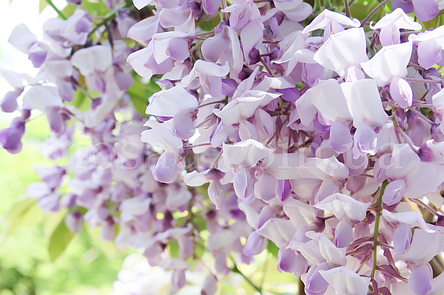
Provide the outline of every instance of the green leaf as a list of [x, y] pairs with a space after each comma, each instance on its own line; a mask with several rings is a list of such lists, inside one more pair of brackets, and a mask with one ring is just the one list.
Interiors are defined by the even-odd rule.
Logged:
[[332, 4], [330, 1], [331, 0], [324, 0], [324, 7], [327, 9], [332, 11], [336, 11], [337, 7], [336, 7], [333, 5]]
[[14, 220], [15, 218], [19, 217], [25, 213], [28, 209], [36, 204], [36, 200], [35, 199], [25, 198], [19, 198], [13, 205], [10, 210], [6, 217], [6, 219]]
[[148, 104], [148, 98], [161, 89], [154, 81], [155, 80], [150, 80], [150, 82], [146, 84], [142, 83], [136, 76], [133, 85], [126, 91], [130, 96], [135, 109], [140, 115], [146, 116], [145, 111]]
[[62, 221], [64, 221], [64, 219], [67, 213], [67, 209], [63, 208], [57, 212], [52, 213], [46, 216], [44, 222], [43, 231], [44, 229], [44, 235], [49, 238], [52, 234], [56, 228], [58, 224]]
[[64, 220], [62, 220], [53, 232], [50, 238], [48, 249], [51, 261], [55, 261], [64, 251], [67, 247], [71, 241], [74, 235], [71, 232], [66, 226]]
[[436, 28], [438, 26], [440, 19], [440, 14], [432, 19], [426, 22], [423, 22], [419, 20], [416, 21], [422, 24], [424, 30], [426, 30], [432, 28]]
[[429, 108], [420, 108], [421, 113], [425, 116], [428, 117], [429, 114], [432, 110]]
[[84, 0], [81, 2], [84, 8], [90, 15], [95, 16], [103, 16], [107, 15], [110, 11], [102, 1], [95, 0], [91, 0], [87, 1], [88, 0]]
[[196, 228], [200, 231], [206, 229], [206, 221], [201, 217], [199, 218], [193, 218], [192, 222], [199, 228]]
[[[85, 222], [84, 225], [87, 231], [90, 236], [95, 247], [99, 249], [108, 259], [112, 259], [116, 257], [116, 256], [119, 252], [115, 246], [113, 242], [101, 240], [101, 227], [95, 227], [93, 228], [88, 225]], [[114, 227], [116, 236], [117, 235], [119, 231], [119, 227], [117, 223], [116, 223]]]
[[206, 250], [206, 249], [201, 246], [201, 245], [205, 245], [205, 241], [201, 238], [200, 237], [197, 243], [198, 245], [195, 246], [195, 253], [196, 257], [200, 260], [203, 256]]
[[179, 246], [177, 241], [173, 241], [175, 242], [168, 244], [168, 250], [173, 258], [178, 258], [179, 256]]
[[70, 102], [66, 104], [71, 105], [73, 105], [74, 106], [81, 111], [86, 111], [90, 109], [92, 101], [82, 92], [83, 91], [77, 90], [74, 95], [74, 99]]
[[11, 235], [15, 230], [21, 226], [34, 225], [38, 224], [44, 219], [44, 214], [37, 204], [36, 199], [25, 198], [27, 199], [20, 199], [16, 201], [13, 205], [11, 209], [5, 219], [10, 221], [10, 225], [8, 229], [7, 237]]
[[[39, 14], [48, 6], [48, 2], [45, 0], [39, 0]], [[11, 1], [12, 3], [12, 0]]]
[[69, 17], [73, 15], [75, 10], [76, 10], [77, 6], [77, 5], [72, 4], [68, 4], [64, 9], [62, 9], [63, 14], [67, 17]]
[[210, 31], [214, 29], [220, 22], [221, 18], [219, 12], [214, 18], [209, 21], [203, 22], [198, 23], [198, 26], [202, 28], [205, 31]]
[[[379, 5], [379, 1], [373, 1], [359, 0], [354, 2], [350, 9], [351, 16], [360, 20], [361, 21], [363, 21], [368, 14]], [[385, 12], [383, 8], [381, 8], [372, 16], [370, 20], [376, 21], [380, 19]]]
[[275, 257], [277, 258], [278, 256], [279, 249], [273, 242], [269, 241], [268, 240], [267, 251], [270, 253]]

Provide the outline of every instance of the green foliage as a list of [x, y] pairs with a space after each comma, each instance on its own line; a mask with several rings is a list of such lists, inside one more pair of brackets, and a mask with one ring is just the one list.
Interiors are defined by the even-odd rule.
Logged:
[[155, 82], [152, 78], [148, 83], [144, 83], [140, 78], [140, 76], [134, 75], [134, 82], [131, 87], [126, 91], [130, 96], [135, 109], [140, 115], [146, 116], [145, 111], [148, 104], [148, 98], [161, 89]]
[[81, 2], [84, 8], [87, 12], [93, 16], [103, 16], [107, 15], [110, 11], [102, 1], [96, 0], [82, 0], [82, 2]]
[[267, 251], [272, 254], [273, 257], [278, 258], [278, 255], [279, 249], [273, 242], [269, 241], [267, 247]]
[[39, 0], [39, 13], [40, 13], [48, 6], [48, 2], [45, 0]]
[[43, 221], [43, 217], [44, 215], [41, 209], [39, 208], [35, 199], [31, 199], [25, 198], [27, 199], [20, 199], [15, 203], [11, 209], [10, 213], [8, 214], [7, 219], [11, 222], [7, 233], [7, 237], [14, 233], [14, 232], [18, 227], [28, 225], [37, 225]]
[[74, 235], [71, 232], [66, 226], [64, 220], [62, 220], [56, 228], [52, 234], [49, 243], [48, 249], [51, 261], [55, 261], [63, 252], [71, 241]]
[[[47, 138], [49, 131], [48, 123], [44, 117], [37, 118], [36, 113], [33, 120], [26, 125], [26, 131], [23, 141], [23, 150], [20, 154], [12, 155], [1, 149], [0, 154], [0, 161], [2, 165], [0, 172], [0, 186], [4, 188], [0, 193], [1, 202], [0, 207], [0, 235], [0, 295], [84, 295], [95, 294], [102, 295], [109, 294], [112, 290], [112, 284], [117, 278], [117, 274], [121, 267], [123, 259], [127, 254], [127, 250], [116, 250], [113, 243], [100, 241], [100, 229], [86, 227], [72, 238], [56, 261], [52, 262], [48, 251], [50, 238], [59, 239], [57, 231], [64, 235], [70, 235], [65, 230], [60, 230], [66, 211], [65, 210], [46, 216], [38, 206], [36, 200], [18, 196], [25, 196], [27, 185], [33, 182], [38, 182], [39, 178], [32, 168], [37, 165], [50, 163], [42, 157], [38, 149], [38, 144]], [[5, 115], [0, 119], [0, 128], [8, 127], [10, 118]], [[78, 136], [74, 136], [74, 141], [79, 142]]]
[[91, 101], [82, 91], [78, 90], [75, 93], [74, 99], [70, 102], [66, 104], [71, 105], [72, 105], [82, 111], [86, 111], [90, 109], [92, 101], [91, 103]]
[[[353, 17], [359, 19], [360, 21], [364, 20], [367, 15], [380, 4], [379, 3], [378, 1], [358, 0], [357, 0], [351, 5], [350, 9], [351, 17]], [[385, 9], [381, 8], [370, 18], [370, 21], [375, 21], [379, 20], [382, 16], [386, 14], [386, 13]], [[385, 5], [389, 7], [389, 3]]]
[[215, 15], [215, 17], [208, 21], [197, 23], [199, 24], [197, 25], [205, 31], [210, 31], [214, 29], [220, 22], [221, 18], [219, 13]]
[[168, 250], [170, 253], [172, 257], [177, 258], [179, 257], [179, 246], [177, 241], [173, 241], [175, 242], [168, 244]]
[[72, 4], [68, 4], [62, 11], [64, 15], [68, 17], [72, 16], [77, 7], [77, 5]]
[[[89, 236], [90, 240], [92, 244], [96, 248], [110, 260], [123, 255], [126, 251], [118, 250], [115, 246], [113, 242], [101, 240], [100, 231], [101, 233], [101, 228], [97, 227], [93, 228], [86, 224], [84, 224], [84, 225]], [[118, 234], [119, 230], [119, 225], [116, 223], [114, 227], [116, 235]]]

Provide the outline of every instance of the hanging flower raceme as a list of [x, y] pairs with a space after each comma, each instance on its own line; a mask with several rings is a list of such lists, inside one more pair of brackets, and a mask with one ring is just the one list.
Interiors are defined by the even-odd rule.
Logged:
[[[152, 270], [119, 279], [115, 286], [115, 294], [159, 294], [165, 290], [180, 293], [215, 295], [231, 275], [242, 274], [242, 264], [256, 265], [265, 251], [275, 255], [276, 271], [297, 275], [306, 294], [440, 294], [442, 283], [442, 270], [438, 268], [444, 248], [442, 223], [443, 147], [444, 86], [440, 71], [444, 41], [443, 27], [421, 31], [431, 24], [420, 23], [406, 13], [414, 12], [420, 21], [427, 21], [439, 13], [438, 5], [433, 1], [390, 1], [393, 12], [377, 16], [381, 7], [389, 9], [386, 0], [361, 20], [352, 0], [332, 11], [300, 1], [207, 0], [197, 1], [136, 0], [125, 4], [115, 1], [104, 1], [110, 11], [103, 19], [91, 16], [80, 6], [65, 20], [58, 18], [44, 23], [44, 40], [40, 40], [23, 24], [12, 32], [9, 42], [28, 57], [39, 72], [34, 78], [2, 69], [0, 73], [13, 88], [0, 103], [1, 111], [18, 114], [9, 127], [0, 131], [0, 145], [10, 153], [20, 153], [27, 123], [40, 114], [46, 116], [51, 134], [43, 146], [45, 155], [51, 159], [69, 158], [65, 165], [37, 169], [41, 182], [28, 186], [28, 194], [48, 213], [66, 208], [65, 224], [73, 232], [78, 232], [84, 222], [101, 228], [101, 239], [115, 242], [116, 248], [131, 247], [142, 250]], [[142, 278], [153, 274], [160, 267], [163, 278], [155, 287], [146, 285]], [[87, 139], [92, 146], [73, 149], [78, 134]], [[247, 280], [258, 293], [271, 287]], [[367, 23], [373, 14], [378, 20]]]

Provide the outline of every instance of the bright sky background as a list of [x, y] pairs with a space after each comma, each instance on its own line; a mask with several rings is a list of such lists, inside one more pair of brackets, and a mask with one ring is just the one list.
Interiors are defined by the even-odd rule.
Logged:
[[[15, 26], [21, 23], [25, 23], [32, 32], [36, 35], [38, 39], [42, 39], [42, 26], [45, 21], [50, 18], [57, 17], [56, 12], [48, 5], [39, 16], [39, 0], [13, 0], [11, 4], [9, 0], [0, 0], [0, 68], [12, 70], [21, 73], [25, 72], [34, 77], [37, 71], [28, 59], [26, 54], [20, 52], [7, 42], [8, 38]], [[12, 89], [6, 81], [0, 77], [0, 99], [2, 99], [5, 93]], [[66, 0], [53, 0], [56, 6], [61, 9], [66, 5]], [[1, 116], [6, 115], [2, 112]]]

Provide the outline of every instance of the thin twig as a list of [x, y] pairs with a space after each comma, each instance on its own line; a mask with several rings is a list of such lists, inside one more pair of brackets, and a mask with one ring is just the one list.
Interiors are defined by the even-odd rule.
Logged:
[[421, 112], [414, 108], [411, 108], [409, 109], [421, 118], [431, 125], [434, 125], [437, 124], [422, 114]]
[[76, 89], [80, 90], [83, 94], [93, 101], [94, 99], [88, 92], [79, 85], [75, 83], [72, 84], [74, 85]]
[[262, 63], [269, 74], [272, 75], [272, 73], [270, 69], [265, 61], [261, 56], [260, 59], [261, 63]]
[[424, 209], [428, 210], [428, 211], [436, 216], [441, 216], [440, 214], [435, 211], [437, 210], [435, 210], [428, 205], [423, 202], [422, 200], [418, 199], [412, 199], [413, 202], [418, 204], [422, 206]]
[[202, 144], [190, 145], [183, 146], [183, 148], [191, 149], [192, 148], [206, 146], [211, 146], [211, 143], [200, 143]]
[[261, 294], [262, 294], [262, 288], [261, 288], [257, 286], [244, 274], [240, 271], [235, 263], [234, 259], [231, 259], [234, 265], [231, 269], [232, 272], [240, 274], [245, 280], [248, 284], [252, 286], [255, 290]]
[[[88, 34], [88, 37], [92, 35], [95, 31], [104, 25], [109, 21], [115, 18], [117, 14], [117, 9], [115, 9], [115, 10], [107, 14], [103, 19], [103, 20], [96, 24], [92, 31]], [[130, 4], [130, 2], [126, 2], [121, 8], [125, 8], [129, 6]]]
[[375, 222], [375, 226], [373, 240], [373, 261], [371, 274], [371, 278], [374, 278], [376, 269], [377, 267], [377, 250], [378, 242], [379, 228], [380, 218], [381, 214], [380, 213], [382, 209], [382, 197], [384, 193], [385, 189], [389, 182], [385, 181], [384, 181], [381, 187], [379, 195], [377, 201], [377, 207], [378, 211], [376, 215]]
[[393, 127], [395, 128], [395, 132], [399, 134], [403, 137], [406, 142], [411, 148], [415, 153], [418, 153], [418, 149], [414, 144], [411, 139], [402, 129], [398, 124], [397, 126]]
[[361, 27], [364, 27], [373, 15], [381, 8], [387, 3], [391, 0], [385, 0], [379, 4], [375, 9], [373, 9], [361, 23]]
[[51, 0], [46, 0], [46, 1], [56, 12], [63, 20], [67, 20], [67, 18], [63, 13], [62, 11], [57, 8]]
[[203, 104], [199, 105], [198, 108], [202, 108], [203, 107], [214, 104], [223, 103], [225, 102], [225, 99], [220, 100], [211, 102], [210, 102]]
[[223, 153], [223, 149], [221, 149], [214, 162], [212, 165], [212, 169], [215, 169]]
[[345, 8], [343, 9], [345, 9], [345, 13], [347, 17], [350, 17], [350, 9], [349, 5], [348, 0], [344, 0], [344, 4]]
[[[228, 12], [223, 12], [222, 15], [222, 17], [224, 21], [228, 21], [229, 20], [229, 16]], [[222, 11], [223, 10], [227, 8], [227, 4], [226, 0], [221, 0]]]
[[444, 82], [441, 80], [435, 80], [421, 79], [409, 78], [405, 78], [406, 81], [413, 82], [418, 82], [429, 83], [433, 83], [438, 84]]

